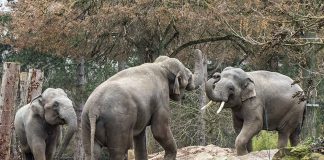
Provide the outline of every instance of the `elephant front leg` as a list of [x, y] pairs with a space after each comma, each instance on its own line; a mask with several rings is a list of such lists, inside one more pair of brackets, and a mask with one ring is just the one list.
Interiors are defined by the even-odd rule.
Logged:
[[[46, 142], [46, 159], [49, 160], [54, 158], [54, 155], [56, 151], [57, 145], [58, 147], [59, 140], [61, 133], [60, 127], [56, 127], [58, 128], [55, 128], [55, 132], [54, 130], [51, 135], [48, 135]], [[56, 159], [59, 157], [55, 157]]]
[[146, 133], [145, 128], [139, 135], [135, 136], [134, 137], [135, 154], [135, 159], [140, 160], [145, 160], [149, 159], [147, 157], [146, 140]]
[[36, 137], [34, 138], [29, 142], [32, 152], [33, 155], [35, 160], [46, 160], [45, 152], [46, 148], [46, 145], [44, 140], [42, 139], [40, 139]]
[[252, 138], [248, 141], [247, 145], [247, 149], [248, 153], [252, 152], [253, 148], [252, 143]]
[[[241, 132], [243, 125], [243, 121], [240, 120], [236, 118], [233, 118], [233, 125], [236, 133], [239, 134]], [[247, 146], [246, 144], [247, 150], [248, 152], [252, 152], [253, 148], [252, 145], [252, 139], [250, 139], [247, 144]]]
[[154, 117], [152, 122], [151, 127], [152, 133], [154, 137], [158, 142], [164, 149], [165, 150], [165, 154], [164, 159], [167, 160], [175, 160], [176, 158], [177, 149], [176, 144], [174, 139], [169, 125], [169, 121], [168, 116], [164, 116], [164, 115], [168, 115], [168, 113], [162, 113], [164, 114], [159, 114]]
[[254, 121], [254, 123], [248, 123], [244, 122], [243, 127], [240, 133], [237, 137], [235, 142], [235, 146], [237, 153], [238, 156], [244, 155], [248, 153], [248, 151], [252, 150], [252, 145], [251, 141], [252, 137], [258, 133], [261, 129], [261, 125], [257, 123], [257, 125]]

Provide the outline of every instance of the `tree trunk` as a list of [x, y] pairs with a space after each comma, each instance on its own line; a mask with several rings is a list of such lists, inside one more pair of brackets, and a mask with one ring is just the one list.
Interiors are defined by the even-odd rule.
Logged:
[[33, 100], [32, 99], [38, 96], [42, 93], [42, 87], [43, 83], [44, 75], [42, 71], [38, 69], [29, 69], [27, 82], [26, 85], [28, 89], [27, 90], [27, 97], [23, 97], [26, 98], [26, 103], [22, 105], [24, 105], [29, 103]]
[[[305, 69], [302, 69], [302, 77], [304, 77], [306, 81], [303, 82], [302, 87], [306, 93], [307, 95], [307, 102], [311, 104], [315, 104], [316, 102], [317, 95], [316, 86], [316, 82], [319, 81], [316, 74], [314, 74], [315, 69], [316, 71], [317, 65], [317, 60], [316, 56], [319, 52], [319, 48], [322, 46], [305, 46], [303, 52], [305, 52], [307, 56], [306, 59], [306, 64], [307, 62]], [[310, 106], [306, 106], [306, 114], [304, 122], [303, 130], [305, 138], [306, 137], [318, 137], [317, 130], [317, 126], [320, 124], [317, 124], [318, 109], [316, 107]], [[309, 32], [305, 32], [303, 38], [310, 38], [306, 41], [311, 42], [318, 42], [320, 41], [315, 39], [319, 37], [315, 33]]]
[[20, 69], [20, 65], [16, 63], [6, 62], [3, 67], [4, 70], [3, 75], [1, 89], [1, 95], [2, 103], [0, 106], [0, 159], [5, 160], [9, 160], [10, 158], [10, 151], [11, 147], [10, 147], [12, 136], [13, 126], [12, 126], [14, 119], [17, 94], [18, 90], [19, 78]]
[[85, 62], [83, 56], [79, 61], [77, 67], [77, 72], [76, 70], [77, 76], [76, 74], [77, 78], [75, 93], [75, 106], [77, 118], [78, 126], [78, 130], [75, 135], [75, 142], [74, 159], [77, 160], [83, 160], [84, 158], [84, 151], [82, 146], [81, 131], [81, 115], [82, 111], [85, 101], [85, 86], [86, 82], [85, 75]]
[[199, 141], [198, 139], [199, 144], [203, 146], [206, 145], [206, 123], [204, 119], [205, 115], [205, 110], [201, 110], [201, 108], [207, 104], [207, 99], [208, 101], [206, 94], [205, 87], [205, 83], [207, 80], [207, 74], [208, 76], [207, 69], [207, 57], [204, 56], [202, 60], [202, 61], [204, 61], [199, 63], [203, 63], [203, 73], [199, 75], [204, 77], [202, 77], [202, 78], [204, 82], [200, 85], [199, 90], [199, 109], [200, 113], [198, 119], [198, 123], [199, 123], [198, 127], [199, 137]]
[[[29, 72], [21, 72], [20, 75], [19, 87], [20, 86], [19, 92], [20, 92], [17, 105], [16, 105], [14, 113], [21, 107], [31, 102], [31, 100], [42, 93], [42, 89], [43, 79], [44, 76], [42, 71], [37, 69], [29, 69]], [[16, 136], [14, 129], [12, 134], [11, 153], [11, 159], [22, 159], [21, 151], [17, 142], [16, 137]]]
[[27, 95], [28, 87], [27, 83], [28, 79], [28, 72], [22, 72], [20, 73], [19, 92], [19, 101], [18, 99], [19, 104], [17, 108], [15, 109], [17, 110], [24, 105], [27, 104]]

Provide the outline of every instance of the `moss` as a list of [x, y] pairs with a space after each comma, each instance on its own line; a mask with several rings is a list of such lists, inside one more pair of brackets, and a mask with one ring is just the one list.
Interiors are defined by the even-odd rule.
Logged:
[[[310, 146], [306, 145], [299, 145], [295, 147], [289, 147], [280, 149], [275, 155], [274, 154], [273, 160], [278, 160], [280, 159], [285, 160], [315, 160], [320, 159], [321, 154], [316, 154], [311, 152], [311, 150]], [[322, 157], [324, 158], [323, 155]]]
[[286, 156], [281, 159], [283, 160], [299, 160], [301, 159], [294, 156]]
[[291, 150], [291, 154], [295, 156], [302, 157], [306, 156], [304, 155], [309, 155], [311, 152], [310, 147], [305, 145], [299, 145], [297, 146], [292, 148]]

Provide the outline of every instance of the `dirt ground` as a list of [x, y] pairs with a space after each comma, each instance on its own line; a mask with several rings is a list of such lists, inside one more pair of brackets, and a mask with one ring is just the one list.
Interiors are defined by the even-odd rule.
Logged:
[[[276, 149], [259, 151], [257, 152], [252, 152], [246, 155], [242, 156], [237, 156], [235, 155], [235, 151], [234, 149], [226, 148], [221, 148], [217, 146], [213, 145], [209, 145], [205, 146], [189, 146], [184, 148], [178, 149], [177, 154], [177, 160], [267, 160], [272, 159], [273, 155], [279, 150]], [[156, 153], [149, 155], [149, 160], [163, 160], [164, 152], [158, 152], [160, 153]]]

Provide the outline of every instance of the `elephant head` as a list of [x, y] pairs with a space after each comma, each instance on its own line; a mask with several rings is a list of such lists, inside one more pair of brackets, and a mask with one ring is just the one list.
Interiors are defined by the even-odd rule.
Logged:
[[241, 105], [242, 103], [248, 99], [255, 97], [256, 95], [255, 87], [254, 82], [251, 76], [250, 76], [240, 68], [227, 67], [220, 73], [215, 73], [212, 78], [207, 81], [205, 87], [207, 96], [210, 100], [218, 102], [225, 102], [227, 107], [233, 107]]
[[198, 88], [203, 82], [203, 76], [200, 75], [203, 74], [203, 68], [204, 62], [206, 65], [206, 63], [202, 54], [200, 50], [195, 50], [195, 52], [198, 57], [196, 58], [195, 65], [195, 70], [194, 74], [179, 61], [178, 59], [174, 58], [170, 58], [166, 56], [161, 56], [156, 59], [154, 63], [158, 63], [166, 70], [168, 79], [169, 81], [170, 98], [173, 100], [178, 101], [182, 98], [185, 90], [186, 90], [190, 91]]
[[31, 103], [31, 108], [35, 115], [39, 115], [41, 118], [45, 120], [45, 122], [51, 125], [60, 125], [67, 124], [68, 128], [63, 141], [60, 149], [57, 156], [61, 156], [61, 155], [67, 146], [73, 135], [77, 130], [77, 119], [76, 114], [74, 110], [72, 102], [67, 96], [67, 95], [62, 89], [58, 88], [56, 89], [52, 88], [48, 88], [39, 96], [33, 99]]

